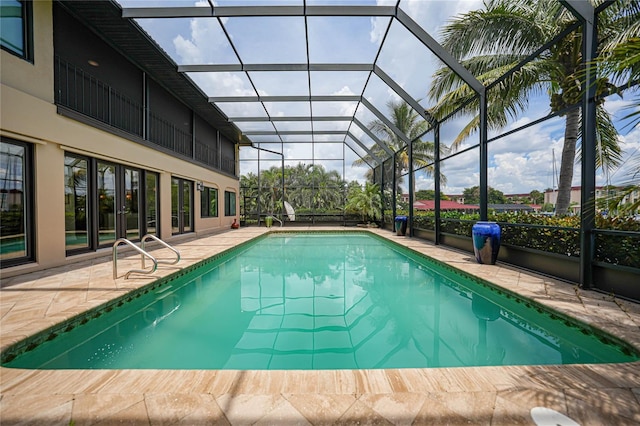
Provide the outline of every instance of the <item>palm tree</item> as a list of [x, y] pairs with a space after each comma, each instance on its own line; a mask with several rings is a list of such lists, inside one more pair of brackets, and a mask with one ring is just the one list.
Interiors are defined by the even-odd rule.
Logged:
[[[392, 123], [413, 142], [413, 170], [424, 167], [428, 175], [433, 174], [434, 150], [434, 143], [415, 139], [428, 131], [429, 123], [423, 120], [416, 111], [403, 101], [396, 102], [390, 101], [387, 105], [392, 117]], [[409, 157], [404, 140], [397, 136], [394, 131], [381, 120], [374, 120], [367, 126], [370, 130], [378, 135], [383, 143], [394, 152], [398, 153], [396, 157], [396, 172], [395, 181], [398, 188], [402, 180], [401, 175], [409, 171]], [[371, 150], [378, 158], [385, 158], [388, 154], [376, 144]], [[363, 158], [354, 161], [353, 166], [360, 166], [372, 160], [368, 155]], [[372, 181], [373, 171], [369, 170], [366, 176]], [[441, 153], [446, 152], [447, 147], [441, 147]]]
[[327, 212], [338, 209], [342, 210], [344, 189], [345, 185], [340, 175], [336, 170], [326, 171], [323, 166], [314, 164], [311, 175], [313, 180], [312, 185], [315, 190], [314, 203], [315, 208], [320, 211]]
[[282, 209], [282, 177], [283, 169], [277, 166], [272, 166], [270, 169], [261, 171], [260, 176], [260, 196], [268, 214], [280, 213]]
[[360, 214], [364, 223], [369, 219], [377, 220], [381, 217], [382, 201], [380, 190], [377, 184], [366, 182], [364, 188], [360, 187], [353, 187], [349, 194], [349, 198], [346, 205], [346, 209], [356, 212]]
[[[272, 214], [282, 212], [283, 193], [284, 201], [288, 201], [294, 207], [308, 210], [327, 211], [342, 210], [344, 203], [343, 196], [346, 186], [339, 172], [334, 170], [326, 171], [323, 165], [299, 163], [295, 166], [286, 166], [284, 170], [284, 190], [282, 186], [282, 167], [274, 166], [266, 170], [261, 170], [259, 176], [253, 173], [241, 176], [240, 181], [243, 196], [249, 197], [249, 205], [244, 208], [254, 212], [257, 208], [257, 200], [259, 199], [260, 211]], [[240, 203], [244, 203], [243, 198]]]
[[[455, 18], [444, 28], [442, 45], [486, 86], [502, 76], [554, 37], [576, 23], [575, 17], [556, 0], [487, 0], [484, 10], [473, 11]], [[512, 74], [487, 94], [488, 109], [487, 114], [488, 128], [499, 129], [527, 108], [529, 97], [546, 93], [550, 96], [551, 112], [560, 112], [565, 118], [564, 142], [561, 162], [556, 210], [558, 214], [565, 214], [569, 206], [571, 185], [576, 155], [576, 142], [580, 136], [581, 108], [564, 109], [579, 104], [581, 97], [582, 35], [579, 29], [572, 32]], [[429, 94], [438, 102], [431, 112], [436, 118], [444, 118], [475, 97], [475, 93], [450, 69], [443, 67], [436, 72]], [[617, 166], [622, 156], [614, 124], [600, 102], [597, 108], [597, 139], [598, 143], [597, 166]], [[470, 114], [473, 118], [454, 142], [454, 148], [479, 127], [478, 102], [477, 98], [455, 113], [460, 116]], [[618, 26], [605, 24], [598, 27], [600, 40], [610, 38]], [[600, 79], [598, 85], [601, 95], [613, 86], [605, 79]], [[600, 23], [613, 19], [608, 8], [600, 14]]]

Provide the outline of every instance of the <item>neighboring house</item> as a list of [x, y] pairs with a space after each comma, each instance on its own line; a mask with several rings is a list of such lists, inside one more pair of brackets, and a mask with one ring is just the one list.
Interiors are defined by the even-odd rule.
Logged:
[[449, 199], [456, 202], [460, 204], [465, 204], [465, 199], [464, 195], [460, 194], [450, 195], [448, 194]]
[[[440, 200], [440, 209], [444, 211], [447, 210], [453, 210], [471, 212], [475, 210], [478, 210], [478, 206], [461, 204], [454, 201], [446, 200]], [[414, 209], [419, 210], [435, 210], [435, 200], [419, 200], [414, 203]]]
[[[488, 209], [498, 212], [535, 212], [541, 209], [541, 205], [530, 205], [510, 203], [511, 204], [488, 204]], [[452, 210], [468, 212], [470, 213], [479, 210], [479, 205], [472, 205], [462, 204], [455, 201], [447, 200], [440, 200], [440, 207], [442, 211], [452, 211]], [[414, 202], [414, 209], [426, 211], [435, 209], [435, 200], [419, 200]]]
[[[577, 214], [580, 210], [581, 197], [580, 192], [580, 187], [576, 186], [571, 188], [570, 199], [570, 211]], [[555, 206], [557, 202], [558, 191], [556, 190], [547, 189], [544, 194], [544, 204], [550, 204]]]
[[[597, 186], [595, 193], [596, 200], [602, 200], [616, 198], [624, 187], [608, 186]], [[581, 186], [575, 186], [571, 188], [570, 201], [570, 210], [577, 215], [580, 212], [581, 198], [580, 194], [581, 190]], [[557, 199], [558, 190], [550, 190], [550, 189], [544, 192], [544, 200], [545, 204], [551, 204], [555, 206]], [[637, 202], [640, 198], [640, 190], [635, 190], [623, 198], [621, 204], [629, 204]]]
[[39, 0], [14, 2], [11, 15], [2, 15], [2, 48], [0, 53], [1, 103], [0, 179], [1, 265], [5, 277], [101, 255], [121, 236], [136, 241], [149, 232], [169, 241], [180, 234], [207, 233], [228, 228], [237, 216], [238, 179], [237, 172], [237, 144], [241, 137], [240, 131], [217, 111], [187, 77], [177, 72], [176, 66], [165, 53], [159, 50], [133, 21], [122, 19], [122, 11], [115, 2], [84, 2]]

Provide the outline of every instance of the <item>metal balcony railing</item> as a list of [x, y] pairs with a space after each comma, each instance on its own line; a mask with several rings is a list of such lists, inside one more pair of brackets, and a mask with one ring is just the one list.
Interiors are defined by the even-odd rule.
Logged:
[[[145, 137], [144, 106], [79, 67], [56, 56], [55, 61], [55, 103], [88, 117], [141, 138]], [[148, 118], [146, 140], [165, 149], [231, 174], [235, 174], [235, 159], [227, 157], [221, 158], [219, 143], [215, 138], [208, 140], [194, 139], [191, 129], [187, 130], [155, 112], [151, 106], [147, 116]]]
[[99, 121], [132, 134], [142, 137], [143, 133], [143, 109], [142, 105], [114, 89], [110, 86], [82, 69], [57, 57], [55, 61], [56, 72], [55, 79], [55, 103]]

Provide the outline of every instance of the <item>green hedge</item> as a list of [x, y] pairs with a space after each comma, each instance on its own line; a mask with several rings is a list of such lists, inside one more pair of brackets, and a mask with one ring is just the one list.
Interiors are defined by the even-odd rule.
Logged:
[[[488, 219], [500, 223], [502, 230], [502, 244], [539, 250], [574, 257], [580, 256], [580, 217], [576, 216], [555, 217], [523, 213], [500, 213], [490, 212]], [[622, 235], [604, 235], [596, 232], [594, 251], [594, 260], [603, 262], [636, 268], [640, 265], [640, 222], [629, 218], [608, 218], [596, 216], [596, 230], [611, 230], [632, 232], [636, 234]], [[479, 215], [448, 211], [441, 213], [441, 232], [470, 237], [473, 224], [479, 220]], [[417, 229], [435, 230], [434, 212], [420, 212], [414, 214], [414, 224]], [[398, 211], [398, 215], [407, 213]]]

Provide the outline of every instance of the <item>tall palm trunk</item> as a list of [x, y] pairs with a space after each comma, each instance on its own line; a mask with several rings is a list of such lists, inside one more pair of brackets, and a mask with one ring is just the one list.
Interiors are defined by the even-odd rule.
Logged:
[[576, 152], [576, 144], [577, 140], [581, 114], [580, 109], [576, 108], [568, 112], [566, 118], [566, 123], [563, 148], [562, 153], [558, 186], [558, 195], [556, 203], [556, 215], [562, 215], [566, 214], [570, 206], [570, 202], [571, 190]]

